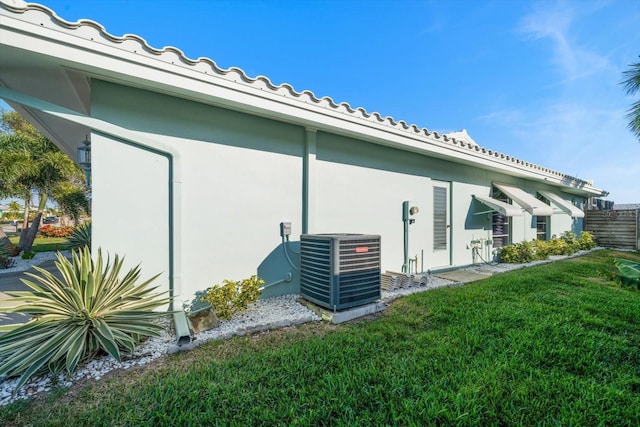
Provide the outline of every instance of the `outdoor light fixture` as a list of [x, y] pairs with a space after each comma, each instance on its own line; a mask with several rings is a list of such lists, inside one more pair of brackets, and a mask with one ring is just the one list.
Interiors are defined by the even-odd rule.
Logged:
[[78, 162], [82, 167], [90, 169], [91, 165], [91, 143], [88, 139], [88, 135], [86, 135], [84, 141], [82, 142], [83, 146], [77, 148], [77, 158]]
[[77, 159], [78, 163], [84, 170], [86, 176], [87, 184], [90, 188], [91, 184], [91, 143], [88, 138], [87, 134], [84, 141], [82, 142], [83, 146], [77, 148]]

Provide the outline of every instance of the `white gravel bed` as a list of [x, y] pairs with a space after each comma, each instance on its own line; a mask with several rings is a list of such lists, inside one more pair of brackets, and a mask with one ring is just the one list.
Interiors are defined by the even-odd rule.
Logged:
[[221, 321], [220, 327], [197, 334], [191, 344], [178, 348], [176, 344], [176, 338], [172, 328], [172, 316], [167, 316], [165, 322], [165, 330], [160, 337], [152, 337], [137, 348], [134, 354], [123, 354], [123, 360], [118, 362], [110, 356], [101, 357], [78, 369], [70, 379], [66, 379], [61, 375], [55, 378], [51, 375], [33, 378], [13, 396], [18, 379], [0, 379], [0, 407], [19, 399], [25, 399], [39, 393], [49, 391], [56, 385], [70, 386], [74, 382], [85, 378], [98, 380], [110, 371], [144, 365], [169, 353], [191, 348], [213, 340], [227, 339], [235, 335], [242, 335], [314, 321], [322, 320], [316, 314], [298, 302], [299, 295], [285, 295], [261, 300], [251, 305], [247, 311], [236, 315], [230, 321]]
[[382, 290], [382, 302], [388, 303], [398, 298], [403, 296], [438, 288], [445, 287], [455, 286], [457, 282], [432, 275], [427, 276], [427, 281], [426, 285], [416, 285], [403, 288], [394, 289], [393, 291], [388, 291]]
[[[222, 321], [219, 327], [197, 334], [191, 343], [178, 348], [173, 330], [172, 315], [164, 319], [165, 329], [161, 337], [153, 337], [138, 347], [134, 354], [123, 354], [123, 362], [118, 362], [110, 356], [101, 357], [78, 369], [70, 379], [65, 379], [63, 375], [56, 378], [48, 375], [32, 379], [13, 396], [17, 379], [0, 378], [0, 407], [19, 399], [26, 399], [39, 393], [49, 391], [56, 385], [70, 386], [76, 381], [86, 378], [98, 380], [110, 371], [144, 365], [165, 355], [178, 351], [188, 350], [210, 341], [230, 338], [235, 335], [242, 335], [309, 322], [322, 320], [317, 314], [299, 302], [299, 295], [287, 295], [261, 300], [251, 305], [247, 311], [236, 315], [230, 321]], [[426, 281], [426, 285], [402, 288], [391, 291], [382, 291], [382, 302], [387, 303], [402, 296], [442, 287], [462, 285], [460, 283], [430, 275]], [[495, 274], [568, 257], [554, 257], [549, 261], [535, 262], [527, 264], [482, 264], [466, 267], [467, 271]], [[33, 260], [23, 260], [14, 269], [28, 269], [33, 265], [56, 257], [46, 253], [37, 255]], [[583, 255], [589, 251], [582, 251], [570, 257]]]

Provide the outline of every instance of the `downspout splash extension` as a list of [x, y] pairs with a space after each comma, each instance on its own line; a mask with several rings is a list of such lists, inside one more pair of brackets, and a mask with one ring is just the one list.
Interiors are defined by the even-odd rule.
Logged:
[[66, 108], [14, 90], [0, 85], [0, 98], [12, 101], [29, 108], [90, 128], [97, 133], [112, 137], [126, 144], [166, 156], [169, 160], [169, 174], [171, 183], [169, 190], [169, 292], [171, 299], [169, 310], [173, 312], [173, 298], [182, 292], [181, 279], [182, 274], [181, 227], [182, 220], [181, 213], [181, 190], [182, 178], [180, 156], [179, 152], [172, 147], [130, 130], [96, 118], [88, 116]]

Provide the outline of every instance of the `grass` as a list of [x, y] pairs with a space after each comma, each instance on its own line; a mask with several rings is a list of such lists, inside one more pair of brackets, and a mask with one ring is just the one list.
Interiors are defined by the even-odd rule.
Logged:
[[640, 260], [640, 254], [600, 250], [588, 255], [504, 274], [461, 287], [434, 290], [396, 300], [381, 316], [338, 326], [316, 323], [203, 345], [193, 351], [168, 357], [153, 365], [116, 374], [100, 381], [61, 389], [46, 396], [0, 408], [0, 425], [84, 425], [88, 426], [155, 425], [349, 425], [640, 425], [640, 291], [613, 283], [613, 256]]
[[[43, 252], [60, 251], [68, 249], [68, 238], [50, 237], [36, 237], [32, 249], [33, 252]], [[19, 240], [19, 236], [10, 236], [9, 238], [11, 242], [15, 245], [17, 245]]]

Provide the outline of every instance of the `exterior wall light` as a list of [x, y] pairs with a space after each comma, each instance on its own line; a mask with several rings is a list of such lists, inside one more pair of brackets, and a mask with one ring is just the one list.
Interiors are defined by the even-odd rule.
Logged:
[[85, 173], [86, 177], [87, 184], [90, 188], [91, 184], [91, 143], [88, 138], [87, 134], [84, 141], [82, 142], [83, 146], [77, 148], [77, 159], [78, 163], [83, 169]]
[[88, 134], [83, 142], [82, 141], [83, 146], [77, 148], [77, 160], [80, 166], [86, 169], [91, 167], [91, 143], [88, 139]]

